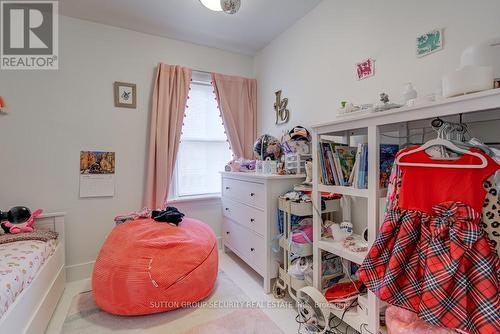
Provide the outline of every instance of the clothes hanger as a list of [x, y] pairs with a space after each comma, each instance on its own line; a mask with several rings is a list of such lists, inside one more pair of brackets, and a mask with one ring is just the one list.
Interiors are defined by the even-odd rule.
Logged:
[[[400, 154], [396, 157], [395, 163], [400, 166], [426, 167], [439, 168], [452, 168], [475, 169], [480, 169], [484, 168], [488, 166], [488, 162], [486, 158], [481, 154], [477, 152], [468, 151], [460, 148], [451, 142], [445, 139], [439, 137], [429, 141], [417, 148]], [[434, 146], [439, 146], [447, 148], [458, 153], [466, 154], [477, 157], [481, 160], [481, 164], [443, 164], [423, 163], [401, 162], [401, 159], [406, 156], [425, 150]]]

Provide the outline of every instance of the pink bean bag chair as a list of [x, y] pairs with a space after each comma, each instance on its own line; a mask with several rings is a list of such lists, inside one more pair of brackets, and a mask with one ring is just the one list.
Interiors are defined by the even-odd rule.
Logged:
[[92, 285], [94, 301], [102, 310], [117, 315], [142, 315], [162, 312], [188, 306], [209, 296], [214, 288], [218, 272], [218, 257], [216, 236], [210, 227], [204, 223], [195, 219], [186, 218], [177, 226], [148, 219], [141, 219], [116, 226], [105, 241], [96, 261], [92, 277]]
[[389, 306], [386, 311], [386, 322], [388, 334], [455, 334], [457, 333], [453, 330], [434, 326], [419, 319], [415, 313], [395, 306]]

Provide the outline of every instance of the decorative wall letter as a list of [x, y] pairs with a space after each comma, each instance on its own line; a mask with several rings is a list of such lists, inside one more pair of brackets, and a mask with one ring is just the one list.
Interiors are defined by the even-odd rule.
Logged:
[[288, 98], [281, 98], [282, 91], [280, 90], [276, 92], [275, 93], [276, 97], [276, 101], [274, 105], [274, 107], [276, 114], [276, 124], [283, 124], [289, 121], [289, 111], [287, 108], [288, 102]]

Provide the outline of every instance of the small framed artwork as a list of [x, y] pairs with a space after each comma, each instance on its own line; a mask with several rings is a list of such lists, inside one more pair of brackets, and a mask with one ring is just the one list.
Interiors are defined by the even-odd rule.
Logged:
[[136, 88], [136, 84], [120, 82], [114, 82], [114, 101], [115, 107], [132, 108], [136, 108], [136, 102], [137, 97]]
[[435, 30], [428, 32], [417, 37], [416, 42], [416, 53], [417, 57], [423, 57], [443, 49], [443, 29], [435, 29]]
[[371, 58], [369, 58], [357, 63], [356, 64], [356, 71], [357, 79], [360, 80], [365, 79], [371, 77], [375, 75], [375, 60]]

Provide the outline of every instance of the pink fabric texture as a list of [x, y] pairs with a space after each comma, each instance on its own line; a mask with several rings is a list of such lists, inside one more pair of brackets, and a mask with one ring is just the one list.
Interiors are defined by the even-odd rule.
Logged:
[[223, 120], [225, 129], [234, 155], [240, 158], [245, 158], [249, 159], [253, 157], [253, 146], [256, 136], [256, 126], [257, 84], [256, 80], [240, 77], [212, 73], [212, 80], [214, 89]]
[[415, 334], [451, 334], [456, 333], [455, 331], [450, 329], [437, 327], [420, 320], [415, 313], [395, 306], [389, 306], [386, 311], [386, 321], [388, 334], [406, 334], [410, 333]]
[[296, 243], [303, 244], [311, 243], [313, 239], [313, 229], [312, 225], [304, 225], [299, 228], [292, 233], [292, 241]]
[[192, 70], [187, 68], [175, 65], [159, 64], [158, 66], [152, 100], [152, 107], [147, 175], [144, 199], [144, 206], [151, 208], [163, 208], [165, 207], [180, 140], [183, 121], [192, 74]]

